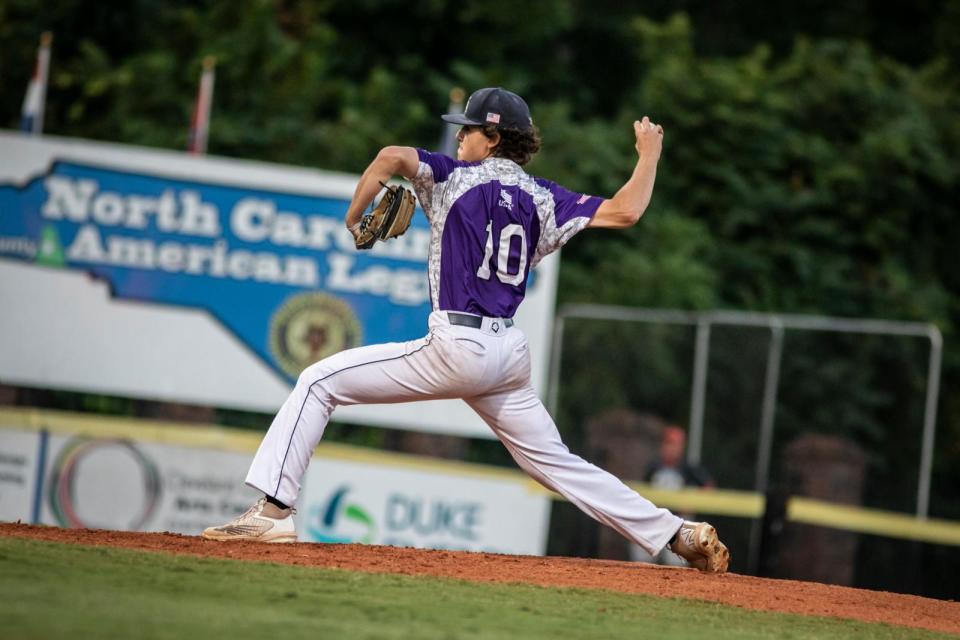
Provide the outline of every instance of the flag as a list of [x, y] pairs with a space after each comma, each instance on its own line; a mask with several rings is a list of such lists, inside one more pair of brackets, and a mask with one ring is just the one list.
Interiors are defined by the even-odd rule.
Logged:
[[[456, 159], [458, 143], [457, 138], [457, 133], [460, 127], [456, 124], [445, 123], [439, 147], [439, 152]], [[456, 86], [450, 93], [450, 102], [447, 114], [459, 114], [463, 113], [463, 102], [465, 95], [464, 90]]]
[[203, 69], [197, 96], [194, 107], [188, 139], [188, 151], [195, 154], [206, 154], [210, 117], [210, 113], [213, 97], [215, 74], [215, 57], [207, 56], [203, 62]]
[[51, 32], [44, 32], [41, 37], [41, 42], [38, 51], [37, 59], [33, 75], [29, 83], [22, 107], [21, 118], [21, 130], [37, 135], [42, 134], [43, 126], [44, 112], [52, 36]]

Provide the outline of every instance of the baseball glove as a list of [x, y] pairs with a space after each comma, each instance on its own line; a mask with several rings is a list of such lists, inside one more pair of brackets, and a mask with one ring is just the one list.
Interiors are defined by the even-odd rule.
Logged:
[[409, 227], [416, 205], [415, 196], [411, 191], [399, 185], [389, 186], [381, 182], [387, 191], [372, 212], [362, 217], [355, 239], [356, 249], [369, 249], [379, 240], [385, 240], [402, 235]]

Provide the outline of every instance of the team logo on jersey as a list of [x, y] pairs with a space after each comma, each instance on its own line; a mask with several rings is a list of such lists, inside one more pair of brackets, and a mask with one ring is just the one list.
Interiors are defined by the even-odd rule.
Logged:
[[500, 197], [498, 205], [512, 211], [513, 205], [513, 198], [511, 193], [505, 190], [501, 189], [500, 193]]
[[334, 353], [360, 345], [361, 341], [360, 325], [353, 311], [346, 303], [327, 295], [316, 293], [306, 293], [289, 298], [273, 316], [270, 326], [270, 347], [273, 356], [283, 371], [295, 380], [304, 368]]

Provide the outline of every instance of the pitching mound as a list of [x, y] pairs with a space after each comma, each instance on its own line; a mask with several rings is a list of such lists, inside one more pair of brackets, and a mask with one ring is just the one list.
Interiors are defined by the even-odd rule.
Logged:
[[158, 552], [335, 568], [369, 572], [437, 576], [477, 582], [523, 583], [545, 586], [599, 589], [712, 601], [751, 609], [853, 619], [956, 633], [960, 633], [960, 603], [905, 595], [794, 581], [764, 579], [732, 574], [706, 575], [691, 569], [679, 569], [623, 562], [551, 557], [513, 556], [482, 553], [435, 551], [380, 546], [309, 544], [272, 545], [253, 543], [216, 543], [189, 536], [165, 533], [141, 533], [43, 527], [16, 524], [0, 524], [0, 535], [76, 544], [112, 546]]

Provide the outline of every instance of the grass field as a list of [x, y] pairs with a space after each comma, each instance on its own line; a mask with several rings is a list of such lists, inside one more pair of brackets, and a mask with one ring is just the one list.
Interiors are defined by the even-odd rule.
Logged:
[[217, 637], [298, 638], [692, 638], [938, 638], [957, 637], [912, 629], [821, 618], [747, 611], [711, 603], [585, 590], [479, 584], [452, 580], [362, 573], [271, 564], [219, 560], [0, 537], [0, 636], [9, 639], [71, 638], [213, 638]]

